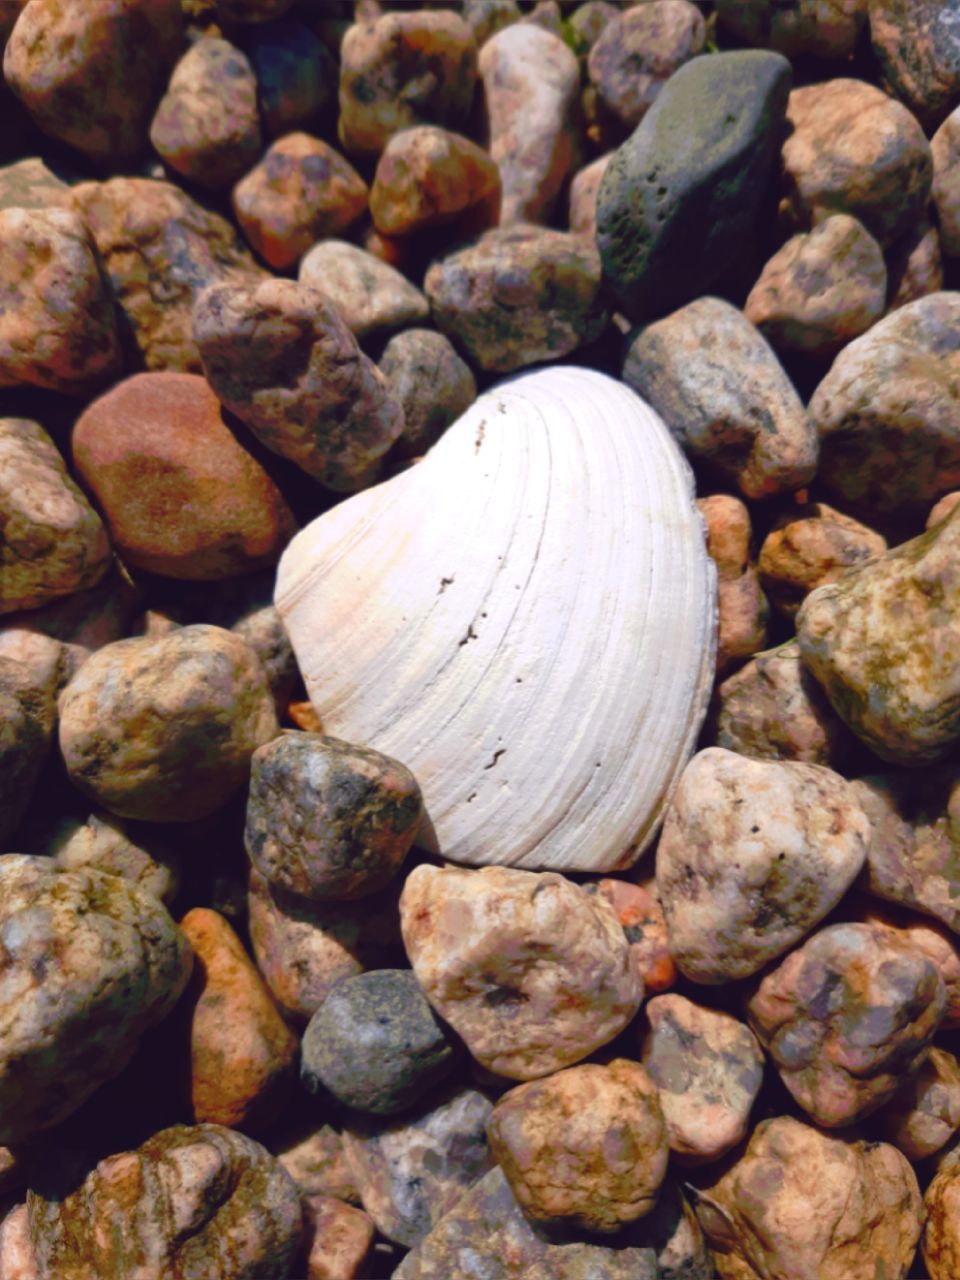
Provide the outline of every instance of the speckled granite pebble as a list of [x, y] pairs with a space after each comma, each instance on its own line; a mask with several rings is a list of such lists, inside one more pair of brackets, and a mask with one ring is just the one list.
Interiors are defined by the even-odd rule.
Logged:
[[447, 337], [431, 329], [410, 328], [395, 335], [387, 344], [378, 362], [390, 391], [403, 410], [404, 420], [403, 434], [394, 446], [404, 457], [423, 454], [473, 402], [477, 395], [476, 381], [470, 366], [462, 360]]
[[301, 261], [298, 276], [300, 282], [322, 291], [355, 336], [362, 339], [375, 335], [382, 336], [411, 325], [421, 324], [429, 320], [430, 308], [425, 296], [402, 273], [372, 254], [342, 240], [324, 239], [307, 252]]

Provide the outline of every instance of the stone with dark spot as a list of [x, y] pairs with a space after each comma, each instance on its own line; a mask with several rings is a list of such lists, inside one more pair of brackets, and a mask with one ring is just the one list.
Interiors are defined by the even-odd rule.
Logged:
[[453, 221], [462, 213], [483, 201], [498, 202], [501, 178], [497, 165], [487, 152], [465, 136], [434, 126], [418, 126], [403, 131], [390, 139], [379, 160], [370, 193], [370, 209], [375, 228], [386, 237], [408, 235]]
[[326, 1089], [347, 1106], [378, 1115], [388, 1115], [407, 1110], [450, 1073], [458, 1059], [457, 1046], [445, 1027], [438, 1021], [410, 970], [377, 970], [342, 979], [329, 994], [308, 1025], [302, 1041], [301, 1080], [310, 1093]]
[[740, 51], [693, 58], [671, 77], [636, 130], [614, 155], [601, 182], [597, 204], [597, 237], [605, 278], [624, 312], [637, 323], [673, 310], [716, 287], [749, 244], [780, 145], [791, 75], [789, 62], [778, 54], [756, 51]]
[[261, 117], [266, 135], [274, 138], [312, 124], [335, 96], [338, 72], [334, 57], [318, 36], [302, 22], [291, 18], [251, 29], [244, 45], [254, 70]]
[[676, 967], [669, 950], [669, 938], [665, 915], [658, 899], [654, 879], [641, 884], [609, 878], [584, 885], [585, 892], [599, 894], [613, 907], [629, 945], [631, 957], [643, 981], [646, 995], [665, 991], [676, 982]]
[[55, 858], [58, 866], [66, 870], [92, 869], [121, 877], [129, 883], [159, 899], [170, 909], [177, 895], [181, 881], [181, 859], [173, 842], [149, 828], [139, 828], [109, 814], [94, 812], [84, 819], [69, 818], [58, 823], [47, 846], [36, 849]]
[[938, 124], [960, 98], [960, 3], [956, 0], [869, 0], [869, 23], [871, 42], [885, 88], [908, 107], [926, 127]]

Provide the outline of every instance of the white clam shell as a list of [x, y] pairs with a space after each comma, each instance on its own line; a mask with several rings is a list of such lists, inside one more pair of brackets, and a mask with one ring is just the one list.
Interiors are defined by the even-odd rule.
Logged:
[[322, 514], [292, 541], [279, 566], [276, 600], [325, 733], [378, 749], [411, 767], [422, 788], [428, 817], [417, 841], [454, 862], [603, 872], [630, 865], [653, 837], [678, 775], [692, 752], [711, 690], [716, 636], [716, 584], [687, 463], [659, 417], [625, 385], [592, 370], [555, 366], [515, 377], [481, 396], [418, 465]]

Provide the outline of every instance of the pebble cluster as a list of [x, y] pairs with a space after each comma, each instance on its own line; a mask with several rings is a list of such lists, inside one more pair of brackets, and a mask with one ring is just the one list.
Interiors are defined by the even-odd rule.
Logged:
[[[956, 1280], [960, 1272], [960, 8], [953, 0], [0, 0], [0, 1280]], [[298, 529], [337, 503], [414, 466], [484, 389], [506, 374], [551, 360], [586, 365], [621, 379], [657, 411], [691, 464], [717, 589], [716, 683], [704, 730], [668, 806], [655, 849], [614, 877], [451, 864], [419, 847], [424, 799], [406, 762], [323, 731], [272, 598], [276, 563]]]

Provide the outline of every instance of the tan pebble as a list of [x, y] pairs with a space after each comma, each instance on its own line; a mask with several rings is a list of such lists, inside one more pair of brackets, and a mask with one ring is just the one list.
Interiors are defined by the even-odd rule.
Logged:
[[350, 1204], [360, 1205], [359, 1194], [347, 1167], [340, 1133], [329, 1124], [318, 1124], [315, 1118], [299, 1117], [292, 1126], [273, 1136], [270, 1143], [271, 1149], [296, 1184], [302, 1198], [315, 1197], [334, 1198]]
[[298, 274], [300, 282], [320, 290], [334, 306], [353, 334], [359, 339], [380, 336], [428, 321], [431, 310], [425, 296], [401, 272], [372, 254], [342, 240], [325, 239], [310, 249], [301, 261]]
[[718, 634], [716, 664], [718, 674], [723, 674], [740, 660], [748, 657], [764, 647], [767, 640], [767, 628], [770, 612], [751, 553], [752, 532], [749, 511], [740, 499], [723, 493], [696, 500], [697, 506], [705, 521], [708, 552], [717, 566], [718, 587]]
[[760, 550], [758, 565], [762, 586], [772, 605], [784, 616], [792, 619], [810, 591], [823, 584], [837, 580], [846, 569], [862, 565], [887, 551], [886, 539], [858, 521], [822, 502], [795, 507], [775, 521]]
[[569, 204], [569, 231], [579, 234], [594, 237], [596, 232], [596, 203], [600, 184], [613, 153], [609, 152], [577, 171], [570, 184], [568, 200]]
[[929, 530], [944, 522], [960, 502], [960, 491], [954, 491], [945, 495], [932, 507], [926, 521], [926, 529]]
[[960, 1272], [960, 1164], [954, 1163], [939, 1171], [927, 1188], [924, 1197], [925, 1222], [921, 1248], [923, 1259], [931, 1280], [954, 1280]]
[[484, 150], [462, 135], [434, 126], [418, 126], [393, 135], [379, 159], [370, 194], [370, 211], [377, 230], [388, 236], [405, 235], [451, 221], [466, 209], [500, 190], [500, 177], [497, 165]]

